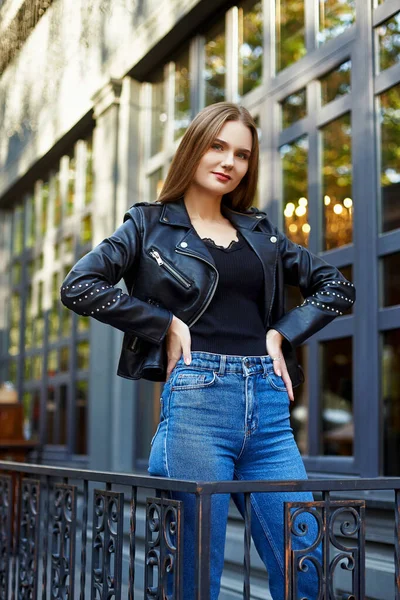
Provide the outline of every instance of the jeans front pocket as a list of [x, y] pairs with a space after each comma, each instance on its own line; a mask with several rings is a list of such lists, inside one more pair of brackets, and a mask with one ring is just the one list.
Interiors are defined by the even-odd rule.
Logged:
[[218, 378], [216, 372], [200, 369], [197, 370], [188, 368], [177, 369], [171, 382], [172, 390], [175, 391], [183, 390], [200, 389], [212, 387], [216, 382]]
[[267, 373], [267, 379], [273, 389], [277, 391], [283, 392], [287, 392], [287, 389], [281, 376], [278, 376], [274, 371]]

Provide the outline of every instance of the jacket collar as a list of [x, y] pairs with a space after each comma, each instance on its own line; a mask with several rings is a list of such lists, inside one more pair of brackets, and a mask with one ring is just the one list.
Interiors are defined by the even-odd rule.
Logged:
[[[164, 224], [177, 225], [190, 228], [193, 227], [191, 222], [182, 196], [177, 201], [164, 203], [163, 206], [160, 217], [160, 221]], [[224, 216], [231, 221], [234, 226], [240, 229], [246, 229], [253, 230], [257, 225], [257, 224], [268, 216], [264, 213], [243, 213], [235, 211], [221, 203], [221, 211]]]

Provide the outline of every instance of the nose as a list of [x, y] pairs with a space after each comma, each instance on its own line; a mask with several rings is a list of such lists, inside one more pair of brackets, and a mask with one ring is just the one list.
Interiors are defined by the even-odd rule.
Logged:
[[222, 161], [222, 165], [223, 165], [226, 167], [233, 167], [234, 163], [234, 157], [233, 152], [226, 152]]

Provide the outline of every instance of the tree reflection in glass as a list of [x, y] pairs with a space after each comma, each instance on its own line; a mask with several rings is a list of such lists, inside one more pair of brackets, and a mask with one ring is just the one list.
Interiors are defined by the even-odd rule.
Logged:
[[348, 60], [324, 76], [320, 79], [321, 87], [321, 104], [324, 105], [332, 101], [341, 96], [348, 94], [351, 90], [351, 61]]
[[150, 155], [152, 156], [163, 150], [164, 133], [167, 119], [167, 115], [165, 99], [165, 94], [164, 73], [162, 68], [156, 74], [154, 81], [152, 81], [151, 90], [151, 125], [150, 148]]
[[381, 171], [380, 175], [381, 197], [381, 231], [386, 232], [400, 227], [400, 205], [399, 201], [400, 183], [400, 155], [399, 150], [400, 128], [400, 83], [379, 96], [380, 112], [379, 111], [380, 125], [380, 159]]
[[243, 96], [262, 83], [263, 55], [263, 22], [262, 1], [247, 0], [249, 1], [242, 3], [238, 10], [239, 38], [239, 76], [238, 87], [239, 95]]
[[352, 242], [353, 216], [352, 185], [351, 140], [350, 114], [348, 113], [331, 122], [321, 130], [322, 142], [322, 182], [324, 209], [324, 236], [323, 249], [327, 250], [339, 247]]
[[275, 21], [276, 25], [276, 71], [280, 71], [297, 61], [306, 54], [305, 39], [305, 5], [304, 0], [276, 0], [276, 17]]
[[189, 48], [185, 48], [183, 52], [179, 55], [175, 61], [175, 82], [174, 105], [174, 140], [179, 139], [185, 132], [191, 120], [190, 101], [190, 80], [191, 78], [189, 66]]
[[284, 226], [285, 232], [291, 240], [304, 246], [308, 246], [308, 242], [310, 230], [310, 226], [308, 222], [308, 201], [307, 196], [308, 174], [308, 168], [307, 164], [308, 156], [308, 136], [303, 136], [294, 142], [285, 145], [280, 148], [282, 167], [283, 191], [284, 221]]
[[355, 21], [355, 0], [319, 0], [319, 24], [318, 43], [322, 44], [331, 39], [335, 38], [351, 26]]
[[379, 67], [381, 71], [386, 69], [394, 65], [400, 61], [400, 12], [384, 22], [376, 29], [378, 37], [379, 57]]
[[299, 120], [305, 117], [307, 113], [306, 92], [306, 88], [304, 88], [290, 95], [283, 100], [281, 104], [281, 110], [282, 128], [284, 129], [288, 127]]
[[205, 67], [204, 71], [205, 87], [205, 106], [221, 101], [225, 101], [225, 75], [226, 71], [225, 58], [225, 49], [226, 43], [224, 20], [209, 30], [206, 36], [205, 51]]
[[394, 329], [384, 333], [382, 337], [381, 368], [382, 375], [381, 386], [382, 407], [383, 415], [383, 448], [384, 476], [400, 476], [400, 329]]

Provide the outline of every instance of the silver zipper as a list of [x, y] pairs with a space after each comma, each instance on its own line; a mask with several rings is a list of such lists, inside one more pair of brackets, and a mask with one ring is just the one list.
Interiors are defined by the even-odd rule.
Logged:
[[163, 267], [170, 272], [172, 276], [176, 278], [185, 288], [190, 288], [193, 284], [184, 277], [168, 263], [162, 258], [157, 250], [151, 248], [150, 255], [156, 260], [158, 265]]
[[218, 283], [219, 279], [219, 275], [218, 271], [212, 263], [203, 258], [198, 256], [198, 255], [187, 252], [183, 252], [178, 250], [175, 251], [182, 254], [191, 256], [201, 260], [211, 266], [215, 271], [217, 276], [215, 285], [213, 290], [206, 304], [201, 312], [196, 316], [192, 322], [189, 321], [187, 324], [189, 328], [195, 324], [205, 311], [208, 307], [215, 293]]

